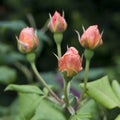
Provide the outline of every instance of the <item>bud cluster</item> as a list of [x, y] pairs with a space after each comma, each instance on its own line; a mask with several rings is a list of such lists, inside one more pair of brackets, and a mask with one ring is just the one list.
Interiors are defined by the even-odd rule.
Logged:
[[[78, 52], [74, 47], [69, 47], [71, 48], [68, 48], [66, 53], [61, 57], [58, 58], [58, 63], [59, 71], [62, 71], [60, 72], [64, 73], [66, 72], [68, 77], [74, 76], [74, 74], [80, 72], [82, 69], [82, 60]], [[38, 46], [38, 38], [33, 28], [31, 27], [25, 27], [20, 33], [19, 38], [17, 38], [18, 44], [18, 49], [21, 51], [19, 52], [26, 53], [33, 52]], [[102, 35], [100, 33], [97, 25], [93, 25], [91, 26], [90, 26], [85, 30], [84, 31], [80, 39], [79, 31], [78, 33], [77, 31], [79, 41], [81, 45], [82, 46], [86, 49], [88, 49], [92, 50], [99, 46], [103, 44], [102, 37]], [[50, 14], [50, 19], [48, 23], [48, 29], [52, 32], [54, 33], [54, 38], [57, 38], [58, 41], [60, 36], [60, 42], [62, 37], [61, 37], [63, 32], [66, 30], [67, 26], [66, 19], [65, 21], [64, 15], [61, 16], [59, 12], [55, 11], [54, 15], [52, 17]]]

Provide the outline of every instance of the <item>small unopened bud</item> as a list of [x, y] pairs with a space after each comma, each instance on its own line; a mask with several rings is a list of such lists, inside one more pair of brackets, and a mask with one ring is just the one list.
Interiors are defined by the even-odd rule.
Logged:
[[67, 26], [67, 24], [64, 18], [64, 14], [62, 17], [59, 12], [56, 11], [52, 17], [50, 14], [50, 20], [48, 24], [48, 28], [49, 28], [51, 32], [55, 33], [56, 32], [64, 32], [66, 30]]
[[81, 39], [79, 34], [77, 31], [79, 41], [81, 45], [85, 48], [89, 49], [93, 49], [103, 44], [102, 38], [102, 34], [100, 34], [99, 30], [97, 25], [93, 25], [93, 26], [88, 27], [88, 29], [84, 30], [84, 32], [81, 37]]
[[23, 53], [29, 53], [33, 51], [37, 48], [39, 41], [38, 43], [38, 38], [36, 34], [35, 33], [35, 32], [33, 28], [25, 27], [27, 28], [22, 29], [22, 31], [20, 33], [19, 37], [20, 38], [16, 37], [17, 38], [18, 46], [19, 51]]
[[66, 53], [60, 58], [58, 59], [58, 63], [59, 71], [60, 71], [64, 74], [65, 73], [67, 77], [73, 77], [74, 75], [82, 70], [82, 60], [79, 54], [78, 55], [78, 51], [73, 47], [69, 47], [71, 48], [68, 48]]

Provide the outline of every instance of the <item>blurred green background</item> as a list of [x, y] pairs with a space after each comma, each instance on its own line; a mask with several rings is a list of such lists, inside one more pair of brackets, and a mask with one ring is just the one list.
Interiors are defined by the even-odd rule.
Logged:
[[[68, 26], [67, 30], [64, 33], [64, 38], [62, 44], [62, 50], [63, 54], [66, 51], [67, 45], [76, 47], [79, 51], [80, 54], [82, 54], [84, 50], [79, 44], [75, 30], [78, 30], [82, 35], [82, 24], [86, 28], [91, 25], [98, 24], [101, 32], [104, 31], [103, 36], [103, 40], [104, 44], [100, 47], [95, 50], [95, 54], [92, 60], [91, 65], [92, 68], [89, 75], [90, 80], [94, 80], [106, 74], [107, 74], [111, 80], [116, 79], [120, 81], [120, 42], [119, 38], [120, 32], [120, 0], [109, 0], [111, 1], [103, 0], [45, 0], [47, 1], [39, 0], [1, 0], [0, 3], [0, 108], [0, 116], [5, 115], [3, 114], [9, 113], [8, 109], [3, 108], [11, 105], [16, 96], [16, 92], [4, 92], [5, 87], [10, 83], [21, 84], [27, 84], [37, 80], [30, 69], [30, 65], [27, 62], [24, 56], [19, 52], [17, 48], [17, 44], [15, 36], [19, 36], [19, 33], [23, 27], [30, 26], [36, 27], [39, 38], [40, 43], [39, 48], [37, 52], [37, 56], [36, 63], [38, 70], [44, 74], [47, 81], [51, 77], [55, 81], [57, 71], [57, 60], [53, 53], [56, 53], [56, 46], [53, 40], [53, 37], [50, 31], [45, 26], [47, 21], [49, 17], [49, 12], [53, 15], [56, 10], [62, 14], [63, 10], [65, 12], [65, 16]], [[84, 70], [80, 75], [81, 79], [83, 79]], [[51, 84], [57, 84], [52, 81], [48, 81]], [[83, 66], [84, 68], [84, 61]]]

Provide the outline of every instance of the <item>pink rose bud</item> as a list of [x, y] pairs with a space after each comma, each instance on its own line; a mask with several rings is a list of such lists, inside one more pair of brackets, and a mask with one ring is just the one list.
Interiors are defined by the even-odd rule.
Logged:
[[23, 29], [20, 33], [19, 38], [17, 38], [18, 44], [18, 49], [21, 50], [19, 51], [23, 53], [27, 53], [31, 52], [37, 48], [38, 44], [38, 38], [36, 34], [35, 33], [34, 29], [29, 27], [27, 27]]
[[80, 43], [83, 47], [89, 49], [93, 49], [103, 44], [102, 37], [102, 33], [101, 35], [98, 29], [98, 25], [94, 25], [89, 27], [88, 28], [88, 29], [84, 31], [84, 32], [81, 37], [81, 39], [78, 33], [78, 35]]
[[79, 54], [78, 55], [78, 51], [73, 47], [69, 47], [71, 48], [68, 48], [66, 53], [60, 58], [59, 57], [58, 63], [59, 71], [62, 71], [60, 72], [65, 73], [66, 72], [67, 73], [67, 77], [73, 77], [74, 75], [82, 70], [82, 60]]
[[64, 16], [61, 16], [59, 12], [56, 11], [52, 17], [50, 14], [50, 20], [48, 24], [48, 29], [49, 27], [50, 31], [54, 33], [55, 32], [64, 32], [66, 30], [67, 26], [67, 24], [64, 18]]

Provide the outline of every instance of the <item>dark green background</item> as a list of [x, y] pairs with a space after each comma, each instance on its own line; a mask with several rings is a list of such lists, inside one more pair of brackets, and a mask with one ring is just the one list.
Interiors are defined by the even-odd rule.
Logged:
[[[64, 38], [62, 44], [62, 50], [63, 54], [66, 51], [67, 45], [76, 47], [79, 51], [80, 54], [82, 54], [84, 50], [80, 45], [77, 38], [77, 34], [75, 32], [77, 29], [82, 35], [82, 24], [86, 28], [91, 25], [97, 24], [99, 26], [100, 32], [104, 31], [102, 39], [104, 44], [95, 50], [95, 54], [92, 60], [91, 64], [92, 70], [91, 79], [95, 79], [107, 73], [111, 80], [116, 79], [120, 80], [120, 0], [62, 0], [1, 0], [0, 3], [0, 45], [1, 43], [0, 50], [0, 66], [8, 66], [16, 71], [16, 79], [15, 83], [20, 84], [27, 83], [23, 74], [19, 69], [15, 67], [13, 63], [17, 61], [22, 61], [21, 63], [29, 68], [30, 68], [29, 64], [24, 60], [24, 57], [19, 54], [17, 47], [17, 43], [15, 37], [16, 35], [19, 36], [19, 33], [23, 27], [27, 26], [31, 26], [30, 21], [30, 16], [32, 16], [36, 25], [37, 31], [41, 30], [49, 17], [49, 12], [53, 15], [56, 10], [62, 14], [63, 10], [65, 13], [65, 18], [67, 22], [68, 26], [67, 30], [64, 33]], [[56, 71], [57, 67], [57, 60], [53, 54], [56, 53], [56, 46], [53, 40], [53, 36], [48, 29], [43, 36], [43, 34], [39, 37], [41, 42], [40, 43], [40, 49], [37, 55], [36, 64], [39, 72], [43, 72]], [[2, 106], [6, 106], [10, 104], [13, 99], [17, 94], [12, 92], [4, 93], [3, 91], [7, 84], [3, 84], [1, 81], [0, 86], [0, 103]], [[11, 23], [12, 21], [17, 22], [12, 27]], [[10, 55], [12, 52], [14, 55], [14, 57]], [[83, 62], [83, 68], [84, 66], [84, 60]]]

